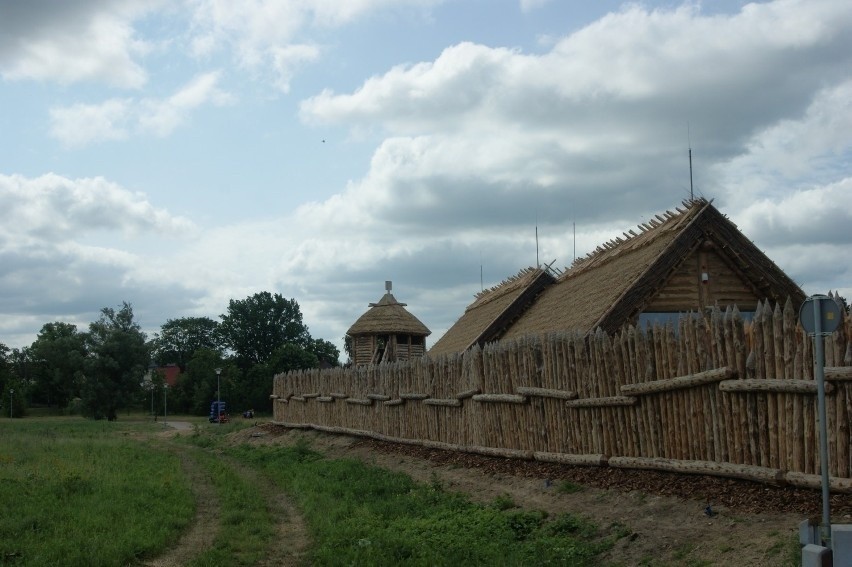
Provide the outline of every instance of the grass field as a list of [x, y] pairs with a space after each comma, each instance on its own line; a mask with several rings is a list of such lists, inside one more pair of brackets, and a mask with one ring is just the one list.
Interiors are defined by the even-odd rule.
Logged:
[[155, 554], [166, 547], [189, 524], [194, 508], [192, 493], [175, 455], [150, 444], [140, 442], [130, 436], [154, 430], [155, 425], [95, 422], [69, 418], [52, 418], [40, 420], [15, 420], [4, 422], [0, 442], [0, 558], [3, 563], [29, 565], [120, 565]]
[[595, 565], [595, 557], [608, 548], [619, 534], [601, 534], [598, 529], [567, 514], [549, 518], [545, 513], [520, 509], [507, 499], [497, 499], [489, 505], [473, 504], [461, 495], [445, 491], [439, 482], [417, 484], [408, 477], [355, 461], [326, 459], [306, 445], [265, 447], [225, 443], [225, 436], [248, 423], [213, 425], [194, 418], [195, 431], [176, 440], [162, 438], [163, 425], [140, 419], [108, 423], [56, 417], [5, 421], [0, 447], [0, 565], [141, 565], [173, 548], [195, 520], [198, 493], [186, 473], [186, 461], [202, 474], [216, 501], [215, 536], [183, 563], [193, 565], [252, 565], [265, 560], [276, 545], [276, 517], [269, 505], [269, 487], [289, 495], [305, 521], [308, 537], [304, 563], [327, 565], [507, 565], [546, 564]]

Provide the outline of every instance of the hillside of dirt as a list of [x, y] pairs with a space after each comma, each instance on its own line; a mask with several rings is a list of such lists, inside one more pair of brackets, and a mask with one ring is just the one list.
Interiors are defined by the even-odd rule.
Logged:
[[[746, 481], [705, 476], [553, 464], [426, 449], [421, 447], [305, 430], [294, 430], [266, 423], [232, 434], [231, 443], [291, 445], [302, 439], [329, 458], [354, 458], [383, 468], [403, 472], [420, 481], [469, 495], [475, 501], [486, 503], [498, 498], [510, 498], [517, 506], [557, 514], [568, 512], [587, 518], [604, 530], [624, 534], [604, 559], [613, 565], [714, 565], [773, 566], [798, 564], [797, 526], [802, 519], [821, 516], [821, 497], [819, 491], [788, 487], [777, 487]], [[836, 522], [852, 523], [852, 496], [832, 495], [832, 516]]]

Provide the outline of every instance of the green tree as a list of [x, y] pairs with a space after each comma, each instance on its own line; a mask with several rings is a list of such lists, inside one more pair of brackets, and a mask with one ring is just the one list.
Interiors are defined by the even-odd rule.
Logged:
[[126, 406], [140, 390], [150, 357], [145, 335], [133, 318], [132, 306], [124, 301], [122, 308], [117, 311], [110, 308], [102, 308], [99, 320], [90, 324], [89, 332], [86, 336], [89, 355], [86, 361], [84, 378], [81, 393], [85, 415], [97, 419], [116, 420], [118, 410]]
[[207, 317], [185, 317], [177, 319], [169, 319], [161, 328], [161, 332], [155, 336], [152, 342], [152, 355], [154, 360], [158, 365], [177, 364], [183, 373], [196, 351], [202, 348], [218, 352], [222, 352], [222, 341], [219, 332], [219, 323]]
[[44, 325], [30, 348], [30, 355], [33, 361], [33, 370], [34, 384], [33, 399], [51, 406], [66, 407], [70, 400], [79, 394], [79, 385], [82, 379], [86, 355], [85, 336], [78, 332], [76, 325], [60, 322], [53, 322]]
[[224, 345], [234, 352], [239, 367], [245, 370], [269, 360], [275, 350], [285, 343], [293, 344], [306, 349], [312, 340], [304, 323], [298, 303], [293, 299], [288, 300], [279, 294], [261, 292], [242, 300], [230, 300], [227, 313], [221, 316], [220, 330]]
[[[25, 415], [29, 395], [30, 375], [30, 364], [29, 349], [11, 349], [0, 342], [0, 400], [3, 400], [4, 416], [10, 416], [9, 402], [13, 405], [11, 415], [18, 417]], [[14, 395], [10, 391], [14, 389]]]
[[265, 411], [271, 411], [271, 404], [269, 396], [272, 391], [274, 375], [292, 370], [300, 370], [318, 367], [319, 361], [316, 355], [306, 349], [290, 343], [285, 343], [275, 350], [266, 362], [254, 366], [246, 372], [234, 399], [235, 407]]
[[312, 339], [308, 345], [306, 350], [316, 356], [319, 361], [324, 361], [330, 365], [335, 367], [340, 365], [339, 359], [340, 353], [338, 348], [332, 342], [321, 339]]
[[217, 376], [215, 370], [217, 368], [221, 369], [221, 374], [218, 378], [218, 382], [221, 386], [221, 399], [231, 404], [236, 390], [234, 378], [238, 373], [237, 369], [223, 361], [221, 354], [215, 351], [203, 348], [196, 351], [187, 366], [187, 371], [178, 377], [178, 387], [186, 398], [187, 411], [197, 415], [208, 415], [211, 401], [217, 400]]
[[3, 408], [4, 412], [3, 416], [8, 417], [9, 413], [8, 404], [9, 400], [8, 393], [10, 388], [14, 388], [14, 379], [10, 357], [11, 357], [11, 349], [4, 344], [0, 342], [0, 400], [4, 400], [0, 404]]

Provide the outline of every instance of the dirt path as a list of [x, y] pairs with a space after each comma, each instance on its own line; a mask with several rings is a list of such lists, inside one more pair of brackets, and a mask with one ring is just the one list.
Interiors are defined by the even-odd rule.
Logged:
[[228, 459], [233, 469], [251, 484], [260, 490], [268, 504], [270, 514], [276, 526], [276, 535], [267, 555], [258, 565], [263, 566], [293, 566], [301, 564], [309, 543], [307, 528], [298, 510], [287, 495], [276, 485], [265, 476], [257, 471], [242, 465], [232, 459]]
[[[172, 547], [159, 557], [147, 561], [142, 564], [151, 567], [177, 567], [186, 564], [213, 546], [221, 525], [221, 519], [216, 490], [210, 477], [199, 463], [192, 456], [192, 451], [201, 450], [166, 441], [182, 434], [192, 433], [192, 425], [185, 422], [168, 422], [172, 429], [166, 429], [157, 435], [169, 450], [179, 455], [182, 467], [191, 485], [196, 505], [196, 513], [189, 528]], [[250, 485], [261, 491], [264, 501], [268, 503], [270, 516], [276, 526], [276, 535], [269, 547], [268, 554], [258, 565], [263, 566], [294, 566], [302, 564], [304, 555], [309, 545], [307, 528], [298, 510], [285, 493], [265, 476], [256, 471], [220, 454], [219, 458], [227, 460], [230, 467]]]
[[[625, 534], [602, 560], [611, 565], [780, 566], [798, 564], [797, 526], [800, 521], [819, 508], [819, 492], [773, 488], [753, 483], [709, 477], [674, 475], [645, 471], [581, 468], [443, 452], [303, 430], [288, 430], [268, 423], [233, 434], [230, 442], [256, 444], [293, 444], [300, 439], [307, 439], [315, 449], [331, 458], [356, 458], [383, 468], [406, 473], [419, 482], [440, 484], [444, 489], [468, 494], [475, 501], [486, 503], [507, 495], [520, 508], [544, 510], [552, 515], [568, 512], [585, 517], [607, 532], [618, 531]], [[848, 496], [838, 497], [835, 508], [840, 516], [848, 518], [852, 505]], [[582, 479], [574, 493], [564, 490], [573, 486], [572, 474]], [[712, 516], [706, 515], [709, 502]]]
[[181, 465], [191, 485], [196, 505], [195, 515], [189, 528], [174, 546], [161, 556], [145, 562], [144, 565], [151, 567], [175, 567], [187, 564], [192, 559], [212, 546], [220, 526], [218, 502], [215, 489], [209, 477], [198, 462], [191, 457], [188, 449], [172, 445], [169, 449], [178, 454], [181, 460]]

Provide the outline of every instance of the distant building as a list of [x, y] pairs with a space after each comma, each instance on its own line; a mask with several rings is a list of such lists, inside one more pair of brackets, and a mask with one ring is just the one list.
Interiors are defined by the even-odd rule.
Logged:
[[428, 352], [433, 355], [464, 351], [474, 345], [532, 334], [566, 331], [589, 332], [599, 328], [612, 333], [627, 323], [642, 326], [648, 323], [665, 322], [687, 312], [699, 312], [717, 305], [722, 309], [735, 304], [744, 314], [754, 310], [759, 300], [783, 301], [790, 297], [796, 308], [806, 299], [803, 291], [706, 199], [683, 202], [685, 208], [663, 214], [616, 239], [601, 245], [585, 257], [577, 259], [565, 272], [553, 275], [542, 269], [529, 268], [496, 286], [479, 294], [462, 316]]
[[386, 282], [386, 294], [376, 303], [369, 303], [369, 309], [346, 331], [350, 342], [352, 362], [355, 366], [387, 362], [402, 361], [422, 356], [426, 353], [425, 338], [432, 333], [422, 322], [405, 309], [406, 304], [398, 302], [391, 292], [391, 282]]
[[176, 386], [178, 378], [181, 374], [180, 367], [176, 364], [169, 364], [167, 365], [154, 367], [152, 370], [162, 375], [165, 382], [170, 388]]

